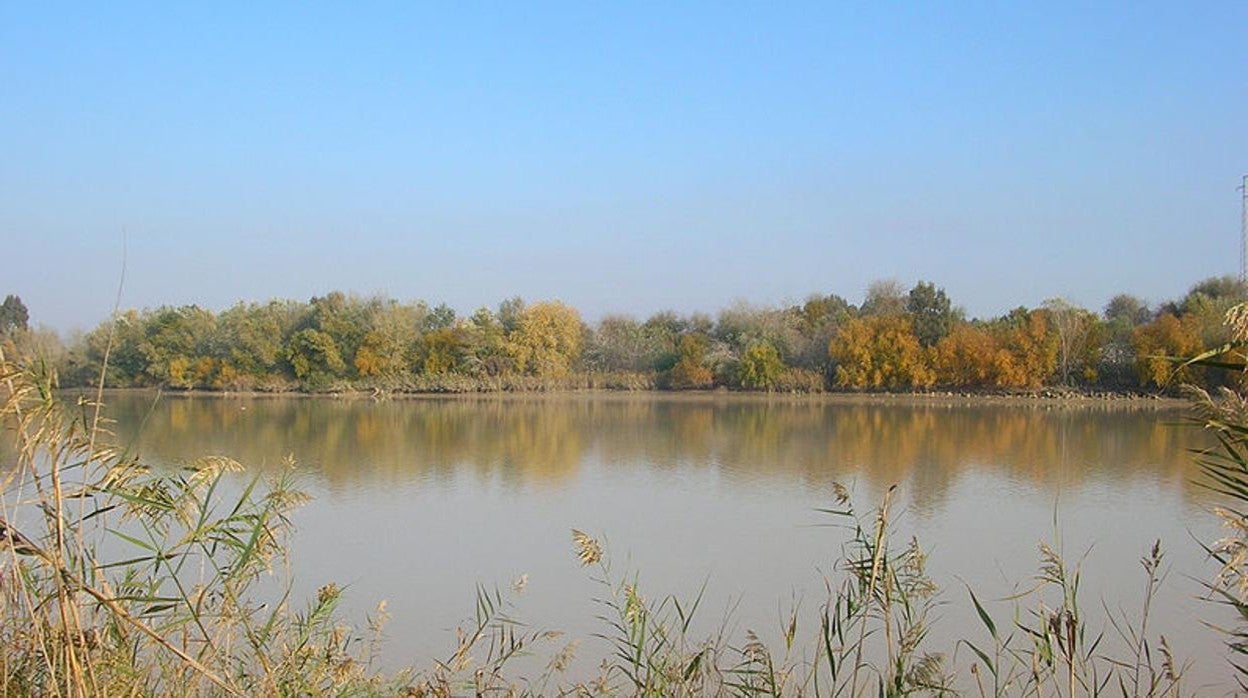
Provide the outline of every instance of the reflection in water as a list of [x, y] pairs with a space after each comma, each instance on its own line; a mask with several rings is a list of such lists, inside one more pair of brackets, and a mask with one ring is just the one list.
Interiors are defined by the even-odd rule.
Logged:
[[981, 468], [1047, 489], [1077, 487], [1090, 479], [1116, 482], [1163, 481], [1188, 492], [1192, 470], [1184, 450], [1202, 442], [1200, 433], [1175, 426], [1182, 413], [1110, 405], [1094, 407], [848, 403], [832, 401], [698, 401], [650, 398], [534, 398], [428, 399], [380, 402], [353, 400], [166, 398], [153, 410], [149, 398], [116, 396], [110, 404], [122, 438], [133, 438], [142, 423], [142, 452], [157, 461], [175, 462], [208, 453], [228, 455], [252, 467], [276, 467], [288, 453], [332, 487], [359, 488], [438, 479], [470, 472], [517, 487], [561, 487], [589, 458], [619, 468], [717, 468], [725, 479], [743, 483], [772, 478], [823, 488], [835, 480], [854, 479], [874, 488], [909, 482], [916, 507], [938, 506], [959, 476]]

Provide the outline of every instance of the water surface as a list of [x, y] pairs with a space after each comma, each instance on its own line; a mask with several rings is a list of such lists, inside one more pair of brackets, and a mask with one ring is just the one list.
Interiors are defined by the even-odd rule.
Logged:
[[[346, 585], [356, 618], [384, 598], [392, 615], [384, 658], [391, 667], [446, 657], [454, 647], [454, 628], [471, 613], [475, 584], [505, 588], [525, 574], [528, 586], [516, 599], [515, 615], [537, 627], [562, 629], [583, 640], [579, 652], [588, 666], [603, 652], [593, 599], [602, 591], [576, 562], [569, 537], [574, 527], [605, 538], [617, 573], [639, 572], [643, 594], [693, 596], [705, 582], [709, 590], [703, 612], [708, 631], [730, 614], [732, 628], [773, 635], [781, 613], [795, 603], [814, 612], [824, 595], [822, 581], [845, 537], [819, 509], [831, 505], [833, 482], [845, 483], [864, 514], [895, 484], [899, 540], [914, 534], [931, 553], [929, 571], [943, 590], [934, 649], [951, 650], [953, 637], [983, 637], [966, 602], [965, 584], [987, 599], [1000, 599], [1034, 583], [1040, 540], [1052, 542], [1083, 567], [1085, 609], [1136, 608], [1145, 586], [1138, 559], [1161, 538], [1170, 570], [1153, 627], [1195, 663], [1193, 676], [1205, 681], [1223, 676], [1218, 638], [1198, 622], [1220, 619], [1215, 609], [1195, 598], [1211, 570], [1195, 540], [1211, 541], [1219, 534], [1187, 449], [1206, 443], [1200, 431], [1179, 426], [1181, 411], [1129, 405], [985, 404], [938, 400], [853, 402], [844, 399], [632, 396], [510, 396], [382, 401], [281, 398], [162, 397], [129, 394], [109, 398], [120, 437], [136, 440], [147, 459], [172, 465], [205, 454], [229, 455], [256, 471], [280, 468], [288, 455], [296, 459], [313, 502], [298, 512], [291, 548], [298, 588], [307, 594], [328, 580]], [[989, 605], [1005, 619], [1011, 605], [1002, 601]]]

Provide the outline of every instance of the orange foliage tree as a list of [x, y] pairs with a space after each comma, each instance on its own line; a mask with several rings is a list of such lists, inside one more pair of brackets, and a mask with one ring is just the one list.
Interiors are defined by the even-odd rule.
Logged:
[[995, 336], [982, 326], [966, 323], [961, 323], [954, 326], [948, 335], [936, 344], [933, 361], [939, 383], [953, 387], [976, 388], [996, 386], [995, 358], [999, 348]]

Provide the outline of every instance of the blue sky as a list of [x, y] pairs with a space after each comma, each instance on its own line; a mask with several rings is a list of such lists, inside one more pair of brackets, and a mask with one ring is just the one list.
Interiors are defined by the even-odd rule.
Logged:
[[872, 279], [934, 280], [973, 315], [991, 315], [1058, 295], [1097, 309], [1117, 291], [1166, 300], [1206, 276], [1239, 272], [1239, 179], [1248, 169], [1248, 3], [821, 3], [437, 4], [119, 3], [0, 3], [0, 235], [6, 251], [0, 293], [20, 293], [35, 319], [62, 330], [92, 326], [108, 314], [127, 240], [126, 307], [192, 303], [219, 309], [240, 299], [305, 298], [334, 289], [448, 303], [464, 313], [510, 296], [564, 299], [591, 319], [612, 311], [715, 310], [740, 298], [771, 305], [833, 291], [857, 303]]

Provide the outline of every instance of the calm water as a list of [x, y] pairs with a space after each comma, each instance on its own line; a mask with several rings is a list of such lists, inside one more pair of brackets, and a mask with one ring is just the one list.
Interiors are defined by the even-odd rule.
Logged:
[[[1002, 598], [1033, 583], [1040, 542], [1059, 536], [1066, 556], [1083, 564], [1086, 610], [1137, 608], [1145, 585], [1138, 561], [1155, 539], [1162, 539], [1170, 569], [1155, 627], [1189, 660], [1201, 682], [1223, 676], [1218, 639], [1197, 621], [1220, 619], [1217, 610], [1198, 600], [1197, 578], [1212, 572], [1193, 538], [1210, 542], [1219, 534], [1186, 449], [1204, 444], [1201, 432], [1176, 425], [1183, 413], [1152, 408], [1025, 406], [775, 399], [630, 397], [510, 397], [368, 401], [165, 397], [153, 406], [150, 396], [120, 395], [109, 399], [122, 438], [135, 438], [149, 461], [176, 463], [204, 454], [226, 454], [257, 470], [278, 467], [289, 453], [297, 460], [314, 501], [296, 514], [292, 553], [298, 588], [307, 594], [328, 580], [347, 585], [356, 619], [384, 598], [392, 615], [384, 658], [392, 667], [447, 656], [454, 647], [454, 628], [471, 613], [475, 583], [505, 588], [524, 574], [529, 584], [516, 599], [515, 615], [537, 627], [561, 629], [584, 640], [578, 652], [587, 666], [603, 651], [593, 598], [600, 591], [573, 557], [570, 528], [604, 537], [617, 571], [639, 571], [643, 594], [692, 596], [708, 581], [705, 623], [714, 628], [732, 607], [732, 627], [774, 637], [780, 612], [796, 603], [814, 612], [823, 596], [822, 574], [829, 569], [844, 537], [817, 508], [830, 506], [833, 482], [849, 485], [864, 514], [890, 485], [899, 485], [899, 536], [915, 535], [931, 552], [929, 571], [944, 591], [935, 643], [952, 649], [951, 637], [983, 637], [966, 602], [965, 583], [983, 598]], [[1011, 614], [1005, 601], [990, 606], [1003, 622]]]

